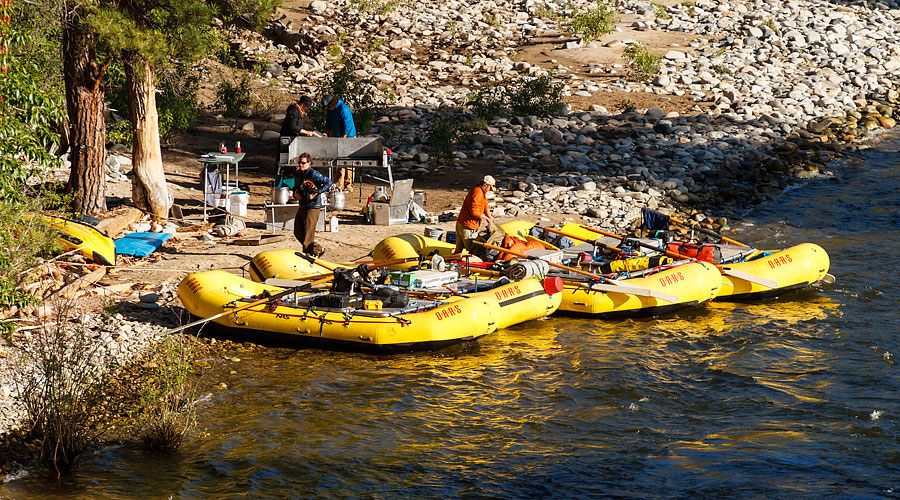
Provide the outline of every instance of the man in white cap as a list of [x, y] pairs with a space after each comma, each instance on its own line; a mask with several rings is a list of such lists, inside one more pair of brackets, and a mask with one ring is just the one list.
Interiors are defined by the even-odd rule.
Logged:
[[477, 236], [482, 221], [487, 223], [489, 228], [494, 224], [489, 208], [486, 194], [495, 188], [495, 179], [489, 175], [485, 175], [481, 183], [470, 190], [465, 198], [456, 223], [456, 247], [453, 253], [458, 253], [463, 249], [472, 250], [472, 242]]

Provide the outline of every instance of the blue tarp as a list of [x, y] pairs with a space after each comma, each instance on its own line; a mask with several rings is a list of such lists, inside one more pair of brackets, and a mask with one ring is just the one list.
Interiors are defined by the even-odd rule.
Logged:
[[139, 232], [141, 233], [132, 233], [114, 241], [117, 254], [143, 257], [148, 256], [161, 246], [163, 243], [173, 235], [169, 233]]

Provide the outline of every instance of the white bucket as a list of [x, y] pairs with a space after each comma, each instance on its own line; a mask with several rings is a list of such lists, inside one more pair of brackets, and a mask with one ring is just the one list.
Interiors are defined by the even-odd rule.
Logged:
[[247, 216], [247, 207], [249, 203], [249, 194], [244, 191], [236, 191], [229, 194], [228, 199], [228, 207], [227, 209], [231, 214], [239, 216]]

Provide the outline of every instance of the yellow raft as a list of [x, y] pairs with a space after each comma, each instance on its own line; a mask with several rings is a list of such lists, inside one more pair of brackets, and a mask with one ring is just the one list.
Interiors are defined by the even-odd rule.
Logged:
[[[739, 301], [754, 300], [779, 296], [790, 291], [805, 288], [826, 278], [830, 265], [830, 260], [826, 251], [818, 245], [811, 243], [804, 243], [778, 251], [756, 251], [739, 262], [720, 265], [723, 285], [716, 300], [725, 301]], [[759, 277], [764, 279], [753, 279]]]
[[[703, 304], [716, 296], [721, 285], [721, 277], [713, 265], [700, 262], [693, 262], [674, 267], [664, 268], [645, 276], [621, 280], [619, 286], [606, 283], [596, 283], [592, 289], [587, 288], [590, 283], [577, 275], [567, 275], [559, 310], [607, 318], [629, 316], [656, 315]], [[392, 258], [411, 258], [420, 255], [428, 255], [435, 250], [444, 255], [451, 254], [453, 246], [430, 238], [409, 234], [405, 234], [384, 239], [376, 245], [375, 258], [381, 260]], [[500, 225], [506, 233], [523, 237], [534, 224], [521, 221]]]
[[[715, 300], [724, 301], [742, 301], [755, 300], [779, 296], [787, 292], [807, 287], [826, 278], [830, 265], [830, 260], [826, 251], [818, 245], [811, 243], [803, 243], [785, 249], [764, 251], [730, 245], [721, 245], [723, 256], [727, 261], [730, 253], [746, 252], [735, 261], [716, 266], [722, 276], [722, 285]], [[567, 223], [560, 231], [583, 238], [588, 241], [600, 235], [582, 228], [579, 224]]]
[[670, 300], [666, 298], [642, 295], [625, 290], [621, 292], [615, 291], [615, 286], [605, 286], [603, 290], [590, 290], [587, 282], [581, 283], [567, 283], [562, 294], [563, 298], [559, 310], [608, 318], [619, 317], [663, 314], [689, 307], [699, 306], [717, 297], [721, 283], [720, 275], [713, 265], [703, 262], [693, 262], [664, 269], [645, 276], [620, 280], [626, 285], [639, 287], [662, 294], [674, 296], [675, 300]]
[[104, 233], [91, 225], [86, 223], [69, 219], [47, 215], [41, 215], [44, 224], [58, 232], [57, 239], [64, 251], [78, 250], [81, 255], [99, 264], [110, 266], [114, 266], [116, 261], [116, 253], [114, 241]]
[[[286, 300], [252, 307], [213, 320], [221, 333], [255, 341], [272, 341], [334, 349], [385, 352], [400, 352], [441, 348], [455, 343], [473, 340], [515, 323], [548, 315], [559, 306], [561, 293], [548, 296], [540, 279], [531, 278], [482, 292], [438, 298], [412, 298], [407, 307], [370, 310], [351, 308], [327, 308], [310, 305], [310, 297], [327, 293], [298, 294], [296, 301]], [[196, 317], [205, 318], [239, 307], [267, 292], [271, 294], [283, 292], [283, 288], [257, 283], [223, 271], [208, 271], [189, 275], [179, 285], [178, 294], [187, 311]]]

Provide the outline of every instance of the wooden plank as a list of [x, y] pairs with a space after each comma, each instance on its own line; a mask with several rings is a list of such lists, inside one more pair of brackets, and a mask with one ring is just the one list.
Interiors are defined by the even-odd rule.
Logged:
[[57, 294], [67, 298], [73, 297], [77, 291], [86, 286], [95, 283], [101, 279], [106, 275], [106, 267], [101, 267], [77, 279], [71, 283], [61, 288], [57, 293]]
[[286, 238], [282, 235], [259, 235], [261, 236], [237, 239], [233, 241], [233, 244], [241, 246], [256, 246], [265, 245], [282, 241]]

